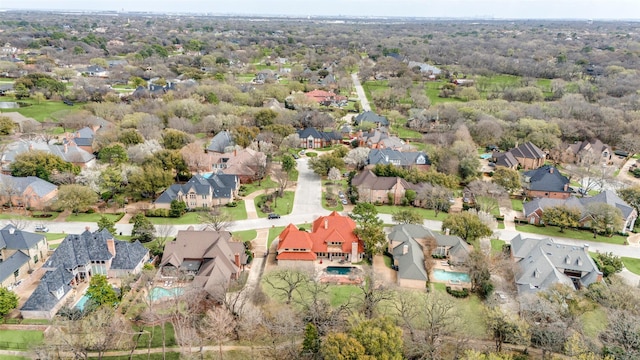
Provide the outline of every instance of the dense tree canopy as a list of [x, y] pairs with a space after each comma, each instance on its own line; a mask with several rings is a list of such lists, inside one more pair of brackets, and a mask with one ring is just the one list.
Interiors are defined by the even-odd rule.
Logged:
[[51, 181], [51, 175], [55, 172], [70, 172], [76, 174], [80, 174], [80, 168], [77, 166], [65, 161], [61, 158], [55, 155], [42, 151], [31, 151], [20, 154], [16, 157], [15, 161], [10, 164], [11, 174], [17, 177], [35, 176], [47, 181]]

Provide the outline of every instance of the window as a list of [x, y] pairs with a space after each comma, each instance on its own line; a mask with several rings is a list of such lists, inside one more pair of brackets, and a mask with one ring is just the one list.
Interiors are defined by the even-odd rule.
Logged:
[[33, 257], [33, 261], [34, 263], [38, 263], [39, 260], [38, 255], [34, 255]]
[[190, 193], [189, 196], [190, 199], [194, 199], [196, 198], [196, 194], [194, 193]]
[[19, 275], [19, 269], [17, 270], [15, 270], [13, 274], [15, 275], [13, 276], [17, 278]]

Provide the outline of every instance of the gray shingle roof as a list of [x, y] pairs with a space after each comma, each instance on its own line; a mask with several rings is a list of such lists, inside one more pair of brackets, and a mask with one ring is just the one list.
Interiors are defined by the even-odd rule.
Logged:
[[15, 177], [8, 175], [0, 174], [0, 183], [8, 185], [15, 189], [17, 193], [22, 194], [28, 189], [31, 188], [34, 193], [40, 197], [44, 197], [57, 189], [57, 186], [44, 180], [34, 176], [24, 177]]
[[[602, 274], [588, 253], [588, 247], [568, 245], [553, 242], [552, 238], [541, 239], [523, 238], [519, 235], [511, 240], [511, 253], [518, 266], [518, 270], [516, 274], [516, 284], [519, 291], [524, 292], [536, 291], [541, 289], [545, 289], [554, 284], [559, 283], [573, 286], [573, 278], [583, 286], [587, 286], [594, 282], [599, 280]], [[574, 278], [564, 275], [566, 270], [581, 275]]]
[[212, 174], [207, 178], [201, 175], [194, 175], [186, 184], [173, 184], [159, 196], [155, 203], [160, 204], [169, 203], [174, 200], [178, 199], [179, 195], [188, 193], [190, 190], [194, 190], [197, 195], [207, 195], [211, 194], [214, 198], [230, 198], [235, 190], [238, 183], [237, 175], [218, 173], [216, 174]]
[[[20, 310], [25, 311], [49, 311], [57, 305], [61, 298], [68, 293], [71, 289], [70, 283], [73, 278], [72, 274], [60, 268], [57, 268], [46, 272], [41, 279], [39, 284]], [[56, 290], [62, 289], [60, 298], [56, 297]]]
[[422, 152], [401, 152], [394, 149], [385, 148], [383, 149], [373, 149], [369, 152], [368, 159], [368, 164], [372, 165], [383, 164], [381, 165], [392, 164], [398, 166], [425, 165], [430, 165], [431, 163], [426, 153]]
[[209, 151], [215, 152], [224, 153], [226, 147], [234, 145], [232, 134], [226, 130], [221, 131], [213, 137], [207, 149]]
[[10, 277], [13, 277], [14, 272], [19, 269], [30, 260], [30, 257], [21, 251], [17, 251], [4, 261], [0, 262], [0, 283]]
[[334, 131], [329, 132], [319, 131], [312, 127], [308, 127], [304, 129], [297, 131], [300, 139], [306, 139], [310, 136], [315, 139], [323, 139], [327, 141], [336, 140], [341, 140], [342, 136], [338, 133]]
[[507, 152], [503, 153], [494, 153], [495, 164], [498, 166], [502, 166], [510, 168], [514, 168], [518, 166], [519, 162], [517, 160], [513, 155], [511, 152]]
[[587, 215], [587, 206], [592, 203], [605, 203], [609, 205], [614, 206], [621, 210], [624, 219], [628, 219], [631, 215], [635, 215], [635, 209], [620, 198], [612, 191], [606, 190], [595, 196], [591, 197], [578, 198], [574, 196], [564, 199], [537, 198], [523, 204], [523, 208], [525, 216], [529, 216], [538, 209], [544, 210], [551, 207], [562, 205], [580, 210], [583, 217]]
[[106, 230], [92, 232], [87, 230], [81, 234], [68, 234], [55, 251], [43, 265], [43, 269], [50, 269], [43, 276], [39, 285], [21, 309], [26, 311], [47, 310], [53, 309], [59, 300], [55, 295], [55, 291], [62, 287], [65, 295], [71, 289], [69, 285], [74, 277], [71, 271], [79, 266], [87, 265], [94, 261], [105, 261], [112, 260], [110, 269], [131, 270], [138, 266], [148, 253], [147, 249], [138, 242], [130, 243], [114, 239], [116, 253], [114, 257], [107, 248], [107, 240], [114, 237]]
[[366, 111], [354, 117], [354, 124], [357, 126], [364, 122], [370, 122], [378, 124], [382, 126], [388, 126], [389, 122], [387, 118], [383, 116], [379, 115], [372, 111]]
[[523, 144], [510, 150], [509, 150], [515, 157], [519, 157], [533, 159], [546, 158], [546, 154], [537, 146], [530, 142], [527, 142]]
[[94, 155], [76, 146], [54, 145], [48, 144], [44, 142], [30, 141], [18, 141], [9, 145], [9, 150], [3, 154], [3, 161], [13, 162], [18, 155], [32, 150], [35, 151], [43, 151], [58, 156], [66, 161], [74, 163], [87, 163], [96, 157]]
[[[417, 280], [427, 280], [427, 275], [424, 266], [424, 259], [423, 248], [415, 239], [422, 239], [433, 238], [438, 246], [447, 247], [449, 250], [449, 255], [454, 262], [461, 263], [465, 262], [469, 255], [468, 245], [460, 238], [456, 236], [444, 235], [434, 232], [420, 225], [409, 224], [395, 225], [387, 237], [390, 241], [397, 244], [393, 249], [394, 259], [398, 259], [398, 277], [403, 278]], [[407, 245], [407, 254], [404, 254], [405, 249], [403, 245]]]
[[550, 165], [546, 165], [537, 169], [531, 170], [524, 173], [525, 178], [529, 179], [527, 188], [530, 190], [556, 192], [571, 192], [568, 188], [568, 184], [570, 183], [569, 179], [561, 174], [556, 168]]
[[0, 250], [4, 249], [17, 250], [29, 250], [38, 244], [45, 236], [36, 233], [26, 232], [18, 229], [13, 225], [9, 224], [0, 230]]

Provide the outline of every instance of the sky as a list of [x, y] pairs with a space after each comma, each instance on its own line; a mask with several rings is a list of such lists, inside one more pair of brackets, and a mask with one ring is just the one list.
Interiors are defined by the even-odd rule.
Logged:
[[377, 16], [381, 17], [394, 16], [465, 18], [566, 19], [640, 19], [640, 0], [435, 0], [324, 0], [320, 1], [298, 0], [120, 0], [98, 1], [74, 0], [0, 0], [0, 9], [75, 10], [145, 11], [158, 12], [185, 12], [219, 14], [252, 15], [336, 16]]

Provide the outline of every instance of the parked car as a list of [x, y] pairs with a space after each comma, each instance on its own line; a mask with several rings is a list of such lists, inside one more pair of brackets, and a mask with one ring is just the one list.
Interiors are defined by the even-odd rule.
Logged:
[[343, 191], [339, 191], [338, 194], [338, 195], [340, 199], [344, 199], [345, 197], [345, 193], [344, 195]]
[[292, 155], [294, 159], [298, 159], [301, 157], [296, 153], [295, 153]]
[[347, 205], [348, 203], [347, 199], [342, 199], [341, 201], [343, 205]]
[[35, 227], [35, 231], [38, 232], [45, 232], [45, 233], [49, 231], [48, 227], [47, 227], [43, 225], [36, 225]]
[[270, 219], [279, 219], [280, 217], [280, 215], [275, 213], [270, 213], [267, 218]]

